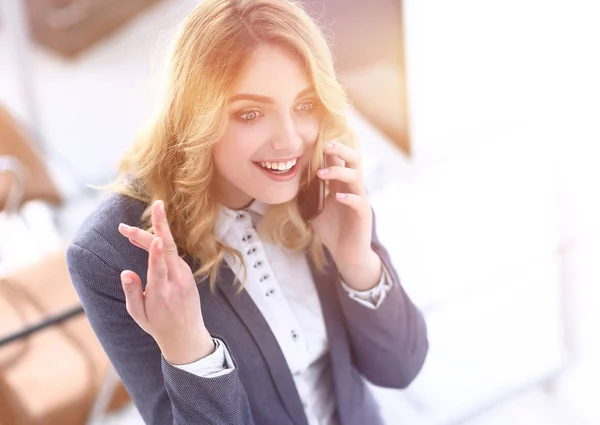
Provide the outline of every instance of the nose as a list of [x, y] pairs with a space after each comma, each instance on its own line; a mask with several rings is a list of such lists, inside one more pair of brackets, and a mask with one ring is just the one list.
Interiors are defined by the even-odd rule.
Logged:
[[273, 135], [272, 141], [272, 145], [275, 150], [280, 150], [299, 151], [302, 145], [302, 140], [296, 124], [291, 116], [287, 115], [280, 120], [277, 130]]

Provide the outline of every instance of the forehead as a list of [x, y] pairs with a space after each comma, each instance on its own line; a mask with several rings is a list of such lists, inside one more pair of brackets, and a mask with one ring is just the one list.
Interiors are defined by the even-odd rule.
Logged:
[[253, 50], [240, 70], [232, 91], [232, 95], [243, 93], [250, 93], [263, 95], [281, 99], [289, 95], [293, 97], [300, 91], [310, 85], [310, 80], [306, 73], [304, 61], [298, 54], [289, 49], [271, 44], [264, 43], [259, 45]]

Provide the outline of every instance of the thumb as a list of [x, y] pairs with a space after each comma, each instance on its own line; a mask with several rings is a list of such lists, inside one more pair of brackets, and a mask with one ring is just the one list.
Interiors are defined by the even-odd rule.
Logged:
[[142, 289], [141, 280], [137, 274], [128, 270], [126, 270], [121, 273], [121, 280], [126, 299], [126, 308], [131, 317], [142, 327], [147, 323], [147, 318], [145, 308], [145, 298]]

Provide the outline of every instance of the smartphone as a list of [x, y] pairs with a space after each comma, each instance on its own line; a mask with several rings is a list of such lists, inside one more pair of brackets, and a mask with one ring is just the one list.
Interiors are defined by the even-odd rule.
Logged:
[[[308, 184], [302, 188], [298, 194], [297, 204], [302, 218], [308, 224], [318, 217], [324, 208], [326, 193], [325, 181], [315, 175], [310, 177]], [[326, 169], [326, 155], [323, 154], [321, 167]]]

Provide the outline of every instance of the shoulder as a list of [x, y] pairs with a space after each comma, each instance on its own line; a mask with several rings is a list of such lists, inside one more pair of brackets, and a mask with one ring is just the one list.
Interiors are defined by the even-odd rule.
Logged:
[[67, 257], [70, 267], [82, 267], [91, 261], [102, 262], [107, 266], [116, 270], [130, 268], [134, 264], [148, 260], [145, 251], [134, 246], [118, 232], [118, 224], [123, 223], [133, 226], [139, 226], [142, 214], [146, 207], [145, 203], [125, 195], [117, 193], [110, 193], [104, 196], [91, 213], [85, 218], [67, 249]]

